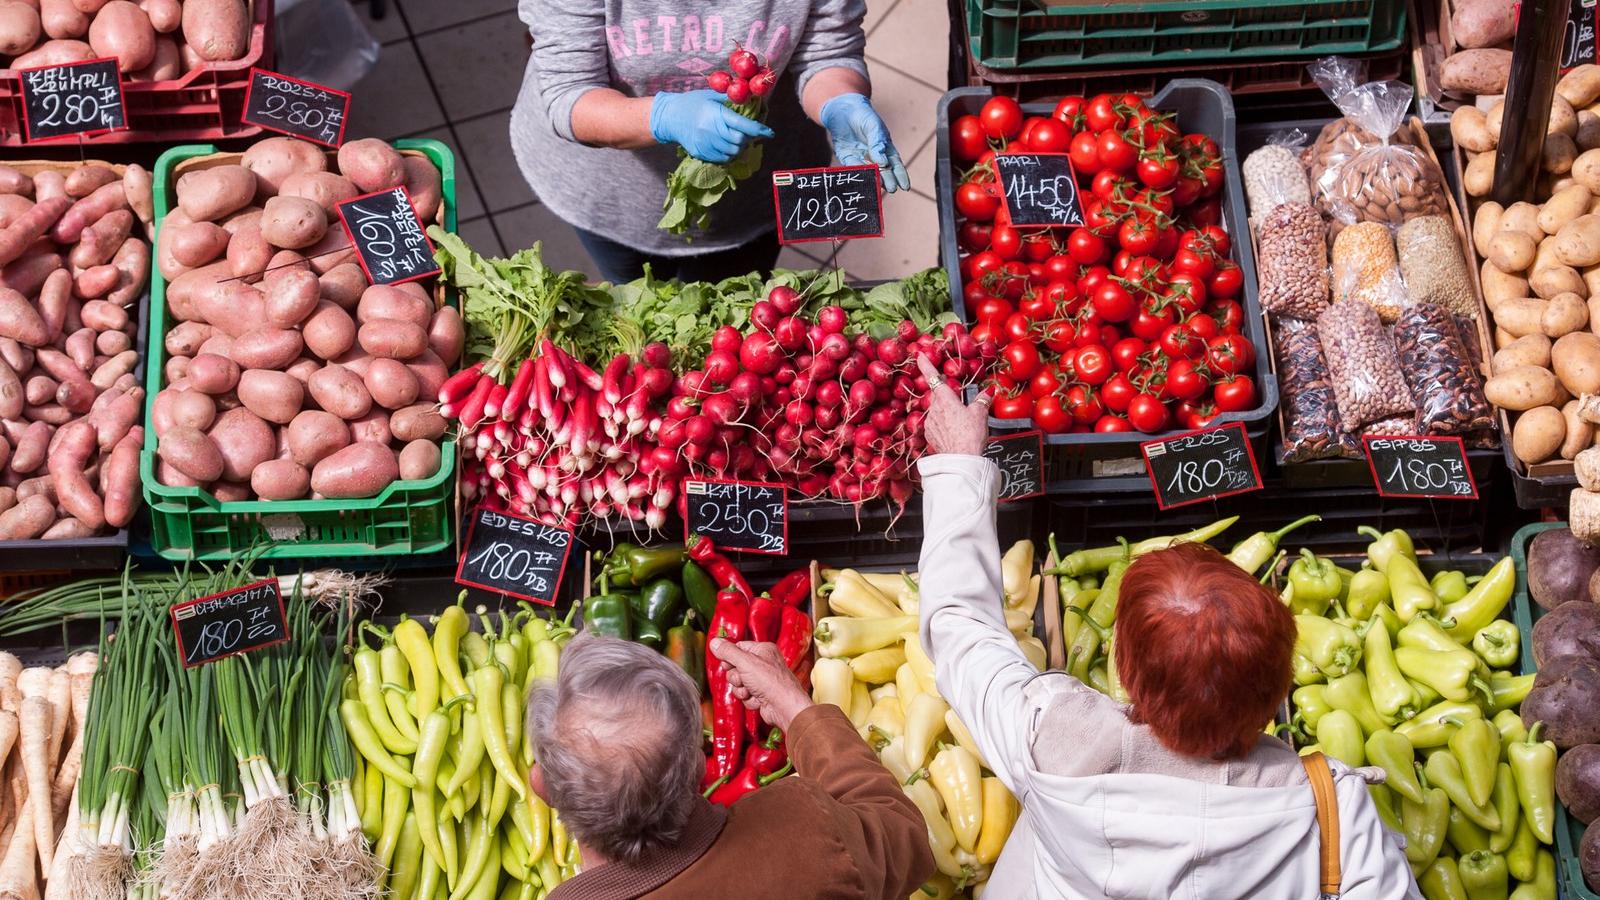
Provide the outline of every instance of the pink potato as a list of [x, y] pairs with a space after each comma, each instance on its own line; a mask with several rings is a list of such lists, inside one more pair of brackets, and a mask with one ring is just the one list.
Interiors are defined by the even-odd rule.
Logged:
[[241, 59], [250, 48], [250, 16], [244, 0], [184, 0], [181, 27], [187, 46], [202, 60], [210, 62]]
[[96, 450], [94, 428], [86, 420], [73, 422], [59, 430], [47, 466], [58, 501], [68, 514], [82, 521], [92, 529], [97, 529], [105, 525], [103, 501], [88, 479], [85, 469]]
[[258, 196], [269, 197], [279, 195], [286, 180], [299, 173], [326, 172], [328, 159], [321, 148], [301, 140], [288, 137], [271, 137], [256, 141], [243, 154], [241, 165], [253, 172], [258, 180]]
[[9, 288], [0, 287], [0, 336], [15, 340], [24, 346], [37, 347], [47, 345], [51, 339], [50, 330], [36, 308], [23, 294]]
[[205, 316], [201, 300], [209, 294], [220, 289], [226, 291], [237, 282], [227, 281], [234, 278], [226, 262], [219, 262], [184, 272], [169, 283], [166, 294], [169, 311], [179, 321], [200, 320], [227, 330], [227, 325], [232, 324], [235, 317], [223, 311], [236, 308], [223, 305], [212, 305], [213, 312], [225, 319], [227, 323], [212, 321]]
[[329, 364], [311, 376], [307, 384], [312, 397], [321, 408], [347, 421], [359, 419], [371, 410], [372, 398], [365, 385], [362, 377], [349, 369], [335, 364]]
[[439, 412], [436, 404], [429, 402], [419, 402], [394, 411], [391, 415], [389, 424], [393, 437], [398, 440], [408, 442], [419, 440], [437, 440], [442, 437], [449, 424]]
[[418, 399], [419, 383], [416, 377], [404, 363], [392, 359], [380, 358], [374, 360], [364, 377], [364, 382], [375, 403], [385, 409], [394, 410], [411, 405]]
[[181, 381], [187, 384], [188, 369], [193, 360], [189, 357], [183, 356], [169, 357], [163, 368], [164, 377], [168, 385], [176, 384]]
[[407, 443], [400, 453], [398, 458], [399, 476], [402, 480], [421, 480], [430, 478], [439, 472], [441, 460], [441, 450], [438, 444], [428, 440], [416, 440]]
[[[180, 0], [139, 0], [139, 4], [148, 16], [155, 31], [164, 35], [178, 30], [181, 25], [182, 7]], [[174, 53], [177, 48], [174, 43]]]
[[78, 167], [66, 175], [65, 188], [67, 195], [74, 199], [80, 199], [87, 196], [103, 185], [120, 180], [121, 176], [108, 166], [93, 164]]
[[250, 369], [241, 374], [237, 390], [237, 394], [243, 406], [266, 421], [282, 425], [288, 425], [301, 410], [304, 402], [305, 385], [293, 376], [285, 372], [266, 369]]
[[267, 269], [274, 251], [263, 235], [258, 224], [249, 224], [240, 227], [231, 233], [226, 249], [226, 259], [232, 274], [240, 278], [259, 278]]
[[304, 384], [308, 383], [311, 375], [322, 368], [323, 363], [316, 359], [302, 356], [284, 370], [289, 375]]
[[242, 367], [252, 369], [284, 369], [295, 361], [300, 355], [304, 346], [301, 333], [295, 330], [266, 327], [251, 329], [235, 339], [232, 350], [232, 356]]
[[328, 221], [326, 213], [315, 202], [301, 198], [276, 196], [267, 200], [264, 206], [261, 224], [261, 232], [268, 242], [277, 247], [289, 249], [302, 249], [318, 244], [328, 232]]
[[319, 304], [320, 286], [316, 276], [307, 271], [295, 269], [280, 273], [272, 273], [265, 281], [265, 306], [267, 323], [280, 328], [290, 328], [301, 324]]
[[125, 528], [131, 521], [140, 501], [139, 462], [143, 440], [142, 429], [135, 426], [112, 449], [102, 468], [102, 481], [104, 488], [104, 512], [107, 525], [118, 529]]
[[298, 197], [310, 200], [322, 207], [330, 222], [336, 220], [338, 204], [361, 195], [361, 191], [347, 178], [339, 174], [323, 171], [311, 172], [302, 172], [290, 175], [282, 181], [279, 196]]
[[319, 241], [305, 249], [311, 270], [320, 276], [342, 265], [354, 262], [356, 258], [354, 249], [343, 227], [329, 227]]
[[310, 490], [311, 474], [305, 467], [290, 459], [271, 459], [257, 466], [252, 473], [250, 481], [251, 488], [261, 500], [278, 501], [299, 499], [306, 496]]
[[350, 430], [344, 419], [327, 411], [319, 410], [304, 410], [290, 422], [286, 432], [286, 439], [291, 458], [302, 466], [311, 467], [324, 458], [350, 444], [352, 439]]
[[169, 355], [192, 355], [199, 351], [200, 346], [213, 335], [214, 330], [211, 325], [196, 321], [186, 321], [179, 324], [168, 331], [164, 339], [164, 347]]
[[[107, 213], [80, 234], [79, 240], [68, 255], [68, 262], [75, 267], [84, 268], [108, 263], [131, 233], [136, 220], [132, 212], [126, 209], [118, 209]], [[120, 182], [116, 185], [120, 191]]]
[[407, 155], [403, 159], [406, 187], [414, 209], [423, 223], [443, 222], [443, 200], [440, 172], [427, 157]]
[[[81, 299], [87, 299], [106, 296], [116, 287], [123, 274], [114, 266], [106, 263], [82, 270], [71, 283], [71, 294]], [[64, 274], [70, 270], [56, 270]]]
[[203, 341], [197, 352], [202, 353], [211, 353], [231, 358], [232, 352], [233, 338], [222, 332], [217, 332]]
[[52, 227], [51, 236], [58, 244], [72, 244], [79, 240], [83, 231], [111, 212], [128, 208], [128, 198], [120, 182], [102, 185], [87, 196], [74, 202]]
[[64, 261], [59, 254], [51, 252], [30, 252], [0, 268], [0, 287], [4, 287], [26, 296], [34, 296], [52, 273], [63, 266]]
[[157, 453], [161, 460], [194, 481], [201, 483], [213, 481], [221, 476], [224, 466], [223, 456], [217, 444], [202, 431], [191, 427], [174, 425], [168, 428], [158, 439]]
[[99, 333], [96, 337], [95, 344], [96, 351], [100, 354], [113, 356], [128, 349], [133, 349], [133, 340], [126, 331], [107, 331]]
[[156, 469], [156, 479], [159, 484], [171, 487], [196, 487], [201, 486], [201, 482], [191, 478], [163, 460], [158, 459]]
[[224, 394], [235, 389], [241, 376], [240, 366], [232, 359], [226, 356], [207, 353], [201, 353], [191, 360], [186, 376], [192, 389], [213, 396]]
[[422, 328], [411, 322], [392, 319], [372, 319], [363, 323], [358, 332], [358, 342], [363, 350], [375, 357], [404, 360], [418, 356], [428, 348], [427, 335]]
[[330, 499], [349, 499], [375, 497], [399, 478], [399, 466], [395, 453], [385, 444], [367, 441], [361, 441], [344, 448], [318, 462], [312, 472], [311, 486], [316, 493]]
[[129, 73], [143, 69], [153, 60], [155, 52], [155, 30], [145, 12], [130, 0], [110, 0], [101, 7], [91, 23], [88, 32], [89, 43], [97, 56], [117, 58], [120, 72]]
[[[7, 363], [0, 361], [0, 419], [17, 419], [21, 414], [25, 400], [24, 385], [14, 369]], [[0, 464], [0, 470], [5, 467]]]
[[247, 409], [241, 407], [228, 410], [219, 415], [208, 433], [222, 454], [224, 464], [221, 477], [229, 481], [246, 482], [255, 467], [275, 455], [276, 440], [271, 426]]
[[218, 481], [210, 487], [211, 494], [220, 502], [241, 502], [248, 501], [254, 498], [252, 488], [248, 482], [230, 481]]
[[407, 367], [417, 376], [419, 383], [419, 397], [428, 398], [436, 398], [441, 387], [449, 375], [448, 367], [431, 352], [426, 350], [421, 354], [406, 362]]
[[385, 141], [374, 138], [365, 138], [344, 143], [338, 151], [337, 158], [339, 173], [350, 179], [364, 194], [397, 187], [405, 183], [406, 173], [401, 155]]
[[349, 422], [353, 441], [368, 441], [388, 445], [392, 439], [392, 433], [388, 424], [388, 413], [380, 409], [374, 409], [365, 415]]
[[173, 424], [194, 429], [202, 432], [210, 428], [217, 416], [216, 404], [210, 396], [197, 390], [190, 390], [172, 394], [167, 404], [168, 413]]
[[111, 264], [118, 274], [117, 285], [105, 296], [109, 301], [126, 306], [134, 303], [143, 292], [149, 276], [150, 250], [148, 244], [138, 236], [130, 236], [113, 257]]
[[179, 206], [193, 221], [215, 221], [248, 206], [256, 194], [256, 176], [241, 165], [222, 165], [188, 172], [178, 178], [176, 188]]
[[211, 222], [198, 222], [174, 228], [170, 238], [170, 250], [173, 259], [183, 266], [194, 268], [208, 264], [218, 259], [227, 249], [231, 237], [226, 230]]
[[330, 360], [342, 355], [354, 345], [357, 333], [355, 324], [344, 309], [326, 300], [321, 300], [301, 327], [307, 349], [324, 360]]
[[0, 4], [0, 56], [16, 56], [31, 50], [39, 40], [43, 32], [38, 8], [25, 0], [3, 0]]
[[420, 297], [406, 286], [382, 285], [371, 285], [364, 290], [356, 308], [356, 320], [360, 323], [381, 319], [390, 319], [410, 322], [426, 330], [433, 319], [434, 305], [425, 297]]
[[454, 306], [444, 306], [434, 314], [428, 328], [428, 337], [429, 349], [446, 365], [453, 365], [459, 358], [464, 347], [465, 337], [465, 328], [459, 312]]
[[358, 265], [352, 262], [347, 262], [334, 267], [319, 276], [320, 288], [322, 299], [330, 301], [349, 311], [355, 310], [362, 294], [368, 286], [368, 281]]
[[41, 495], [33, 495], [21, 500], [13, 506], [0, 514], [0, 540], [31, 540], [43, 534], [57, 519], [54, 504], [48, 497]]

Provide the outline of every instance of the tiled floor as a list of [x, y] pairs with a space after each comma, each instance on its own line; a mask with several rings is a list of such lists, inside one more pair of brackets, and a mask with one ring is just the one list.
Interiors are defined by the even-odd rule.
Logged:
[[[379, 63], [356, 88], [350, 133], [357, 136], [437, 138], [456, 149], [459, 229], [480, 252], [502, 255], [543, 240], [546, 262], [595, 274], [571, 230], [541, 205], [520, 175], [509, 146], [508, 121], [528, 55], [527, 31], [516, 14], [516, 0], [388, 0], [385, 18], [365, 21], [383, 47]], [[865, 279], [895, 278], [936, 263], [937, 219], [933, 180], [935, 104], [942, 93], [949, 23], [942, 0], [867, 0], [868, 58], [874, 86], [874, 103], [888, 125], [911, 174], [913, 192], [885, 197], [886, 237], [846, 242], [836, 260], [853, 277]], [[825, 253], [786, 247], [779, 265], [808, 269], [826, 261]]]

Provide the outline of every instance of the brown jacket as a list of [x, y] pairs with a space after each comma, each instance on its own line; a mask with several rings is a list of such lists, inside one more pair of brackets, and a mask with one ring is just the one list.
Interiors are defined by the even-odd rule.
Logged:
[[610, 863], [582, 873], [554, 889], [549, 900], [625, 900], [638, 897], [667, 900], [850, 898], [864, 900], [905, 900], [932, 874], [934, 865], [922, 816], [837, 707], [817, 704], [795, 717], [787, 737], [789, 752], [799, 777], [787, 777], [744, 797], [727, 810], [700, 800], [678, 845], [634, 863]]

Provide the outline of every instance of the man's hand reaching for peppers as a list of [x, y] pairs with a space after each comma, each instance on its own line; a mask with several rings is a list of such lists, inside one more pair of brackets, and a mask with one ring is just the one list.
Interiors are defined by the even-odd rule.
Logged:
[[722, 663], [735, 694], [747, 707], [758, 710], [766, 722], [787, 732], [794, 717], [814, 702], [785, 664], [775, 644], [747, 641], [736, 643], [715, 637], [710, 644], [711, 651]]

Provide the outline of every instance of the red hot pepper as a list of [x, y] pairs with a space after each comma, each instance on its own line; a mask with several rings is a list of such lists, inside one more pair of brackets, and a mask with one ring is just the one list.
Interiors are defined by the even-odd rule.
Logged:
[[754, 599], [755, 595], [751, 587], [734, 563], [724, 555], [716, 551], [714, 544], [710, 539], [697, 535], [692, 535], [687, 542], [689, 558], [703, 567], [717, 585], [733, 585], [748, 601]]
[[778, 649], [787, 667], [809, 688], [808, 676], [811, 667], [812, 625], [810, 617], [795, 607], [783, 607], [782, 620], [777, 642]]
[[781, 769], [788, 760], [784, 736], [779, 728], [773, 727], [764, 742], [751, 744], [747, 749], [745, 755], [745, 766], [754, 769], [761, 775], [768, 775]]
[[[706, 657], [706, 673], [712, 704], [712, 754], [708, 763], [706, 777], [707, 785], [732, 776], [740, 761], [745, 729], [744, 706], [733, 692], [723, 665], [711, 652], [708, 639]], [[715, 613], [708, 629], [708, 638], [722, 638], [734, 642], [746, 640], [749, 617], [749, 603], [741, 593], [731, 587], [718, 592]]]
[[773, 597], [762, 595], [753, 599], [751, 604], [750, 631], [749, 640], [760, 642], [775, 642], [780, 635], [783, 605]]
[[810, 568], [801, 568], [794, 571], [780, 579], [768, 593], [773, 599], [786, 606], [799, 607], [809, 596], [811, 588]]
[[730, 806], [740, 798], [792, 772], [792, 764], [786, 762], [783, 767], [769, 774], [763, 775], [753, 768], [747, 766], [710, 792], [709, 799], [712, 803], [724, 806]]

